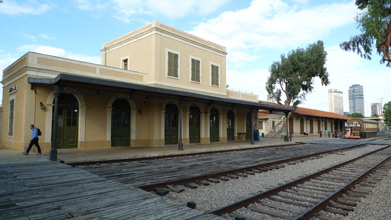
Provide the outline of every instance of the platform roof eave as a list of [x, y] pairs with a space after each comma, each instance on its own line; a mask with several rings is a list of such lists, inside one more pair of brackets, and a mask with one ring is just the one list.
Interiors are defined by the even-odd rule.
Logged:
[[139, 84], [128, 82], [124, 82], [107, 79], [83, 76], [66, 73], [60, 73], [59, 75], [52, 79], [47, 78], [31, 77], [28, 78], [28, 82], [32, 84], [37, 84], [58, 85], [62, 82], [71, 82], [88, 84], [93, 85], [110, 87], [117, 88], [136, 90], [147, 92], [157, 93], [169, 95], [173, 95], [183, 97], [189, 97], [198, 99], [209, 100], [213, 102], [219, 102], [226, 103], [249, 106], [254, 107], [259, 109], [263, 109], [273, 111], [289, 112], [294, 110], [293, 108], [289, 108], [281, 106], [272, 105], [256, 102], [247, 101], [229, 98], [219, 97], [210, 95], [206, 95], [192, 92], [176, 90], [174, 89], [163, 88], [152, 86]]

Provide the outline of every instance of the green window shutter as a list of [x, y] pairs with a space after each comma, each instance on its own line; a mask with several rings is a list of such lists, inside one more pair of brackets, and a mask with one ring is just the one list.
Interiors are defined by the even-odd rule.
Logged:
[[174, 54], [174, 67], [173, 65], [174, 71], [174, 77], [178, 77], [178, 61], [179, 55], [178, 54]]
[[192, 81], [196, 81], [196, 70], [195, 63], [196, 63], [194, 59], [191, 59], [191, 79]]
[[212, 80], [211, 84], [214, 85], [219, 86], [219, 67], [214, 65], [212, 65]]
[[197, 63], [196, 68], [196, 81], [199, 82], [200, 82], [200, 61], [198, 60], [195, 62]]
[[168, 71], [167, 75], [170, 76], [174, 77], [178, 77], [178, 61], [179, 55], [171, 52], [168, 52], [168, 61], [167, 65], [168, 65], [167, 71]]
[[200, 61], [195, 59], [191, 59], [191, 80], [193, 81], [200, 82]]

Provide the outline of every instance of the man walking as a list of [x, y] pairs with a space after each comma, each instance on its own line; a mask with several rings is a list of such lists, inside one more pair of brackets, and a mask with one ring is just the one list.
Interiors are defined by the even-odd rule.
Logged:
[[33, 145], [35, 145], [37, 147], [38, 151], [37, 155], [41, 155], [41, 151], [38, 141], [39, 141], [38, 136], [38, 129], [33, 126], [35, 125], [31, 124], [30, 127], [31, 131], [32, 130], [30, 143], [26, 152], [23, 152], [24, 155], [28, 155]]

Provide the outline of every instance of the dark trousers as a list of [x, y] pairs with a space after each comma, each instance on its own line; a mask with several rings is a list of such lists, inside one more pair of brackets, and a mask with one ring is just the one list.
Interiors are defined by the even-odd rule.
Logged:
[[38, 153], [41, 153], [41, 151], [38, 141], [38, 137], [33, 139], [32, 139], [30, 143], [26, 152], [29, 153], [33, 145], [35, 145], [37, 147], [38, 151]]

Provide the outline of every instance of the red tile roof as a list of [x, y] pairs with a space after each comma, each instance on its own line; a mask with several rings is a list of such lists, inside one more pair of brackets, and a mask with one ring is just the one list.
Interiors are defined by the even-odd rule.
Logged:
[[[347, 120], [351, 118], [349, 117], [331, 112], [324, 111], [313, 109], [306, 108], [302, 107], [297, 107], [294, 113], [302, 115], [314, 116], [319, 117], [331, 118], [338, 119], [342, 119]], [[260, 101], [261, 103], [265, 103], [275, 105], [279, 105], [281, 104], [269, 102], [264, 101]]]

